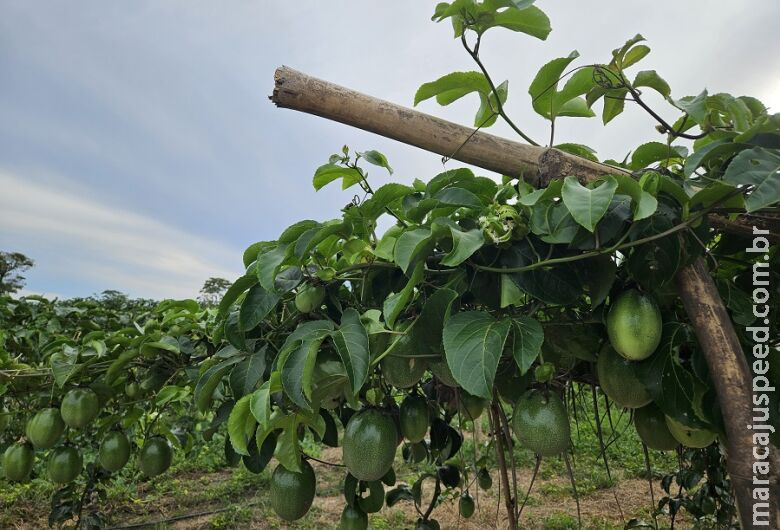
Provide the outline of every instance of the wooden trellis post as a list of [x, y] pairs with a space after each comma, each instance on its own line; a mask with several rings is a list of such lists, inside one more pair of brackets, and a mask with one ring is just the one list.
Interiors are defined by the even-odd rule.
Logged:
[[[286, 67], [276, 70], [274, 91], [270, 99], [278, 106], [324, 117], [504, 175], [519, 177], [535, 186], [543, 186], [553, 179], [574, 175], [584, 183], [607, 174], [625, 174], [624, 170], [591, 161], [552, 149], [527, 145], [468, 128], [315, 78]], [[697, 259], [678, 273], [676, 280], [679, 294], [695, 330], [706, 359], [723, 414], [727, 435], [728, 469], [744, 529], [763, 528], [752, 524], [753, 441], [751, 432], [746, 427], [752, 423], [752, 377], [732, 324], [715, 285], [702, 259]], [[710, 216], [711, 225], [722, 230], [744, 235], [750, 233], [751, 217], [745, 216], [736, 222], [719, 216]], [[771, 480], [773, 484], [772, 528], [780, 528], [778, 457], [774, 451]], [[762, 226], [770, 230], [769, 239], [774, 242], [780, 241], [780, 221], [762, 219]]]

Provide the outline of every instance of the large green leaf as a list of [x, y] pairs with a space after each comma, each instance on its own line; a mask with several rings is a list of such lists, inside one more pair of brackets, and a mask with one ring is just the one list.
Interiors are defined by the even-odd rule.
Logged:
[[262, 322], [265, 318], [274, 308], [279, 300], [279, 295], [273, 292], [268, 291], [260, 285], [254, 285], [249, 291], [241, 306], [239, 316], [239, 325], [241, 330], [245, 331], [249, 331], [253, 329]]
[[239, 398], [253, 391], [262, 378], [266, 368], [266, 354], [267, 346], [264, 345], [260, 350], [246, 358], [235, 366], [232, 370], [229, 379], [231, 389], [234, 397]]
[[249, 455], [247, 443], [254, 432], [256, 424], [256, 420], [250, 411], [250, 403], [251, 395], [247, 395], [240, 399], [234, 406], [228, 418], [228, 432], [232, 446], [236, 452], [242, 455]]
[[388, 161], [385, 155], [378, 151], [374, 150], [371, 150], [359, 153], [358, 153], [363, 159], [372, 164], [385, 168], [392, 176], [393, 170]]
[[254, 274], [248, 274], [237, 279], [228, 289], [223, 296], [218, 307], [218, 317], [222, 317], [227, 314], [228, 311], [232, 305], [239, 297], [243, 293], [258, 282], [258, 277]]
[[433, 226], [433, 230], [436, 235], [437, 240], [446, 237], [452, 238], [452, 248], [442, 259], [440, 263], [447, 266], [456, 267], [465, 261], [484, 245], [484, 235], [481, 229], [475, 228], [469, 230], [465, 230], [449, 218], [443, 217], [435, 220]]
[[648, 87], [654, 89], [666, 99], [670, 98], [671, 90], [667, 82], [659, 76], [657, 72], [653, 70], [639, 71], [635, 78], [633, 85], [635, 88]]
[[357, 311], [349, 307], [342, 315], [341, 324], [337, 330], [333, 332], [333, 339], [339, 354], [346, 368], [351, 385], [352, 394], [356, 395], [360, 390], [368, 376], [369, 356], [368, 336]]
[[402, 290], [397, 293], [391, 293], [384, 302], [382, 311], [387, 326], [392, 329], [397, 318], [406, 307], [410, 301], [414, 293], [414, 289], [422, 279], [424, 274], [424, 263], [418, 263], [415, 267], [410, 278]]
[[426, 83], [420, 86], [415, 95], [414, 102], [415, 106], [425, 100], [434, 97], [440, 105], [447, 105], [474, 91], [486, 95], [490, 94], [491, 90], [489, 83], [482, 73], [474, 71], [469, 72], [453, 72], [442, 77], [434, 81]]
[[638, 221], [651, 216], [657, 210], [658, 204], [657, 199], [652, 195], [643, 189], [637, 181], [632, 177], [628, 175], [614, 175], [613, 178], [617, 181], [618, 187], [615, 193], [630, 196], [632, 201], [632, 216], [634, 221]]
[[317, 356], [323, 338], [304, 341], [296, 348], [291, 351], [280, 364], [282, 384], [286, 395], [298, 406], [306, 410], [312, 410], [309, 400], [311, 399], [311, 379]]
[[637, 147], [632, 156], [630, 168], [634, 170], [648, 167], [657, 162], [677, 161], [684, 157], [684, 148], [677, 146], [670, 146], [664, 143], [658, 142], [648, 142]]
[[681, 423], [693, 428], [705, 428], [710, 427], [696, 411], [701, 409], [701, 401], [706, 389], [702, 382], [682, 365], [679, 358], [679, 346], [696, 341], [690, 329], [686, 324], [675, 322], [664, 323], [662, 340], [654, 355], [636, 365], [636, 373], [647, 389], [654, 401], [664, 413]]
[[530, 221], [530, 228], [533, 233], [539, 236], [545, 242], [553, 244], [568, 244], [573, 240], [579, 228], [577, 223], [566, 205], [562, 202], [546, 201], [541, 201], [534, 205]]
[[447, 362], [453, 376], [460, 386], [470, 394], [492, 400], [493, 384], [497, 368], [512, 322], [508, 319], [496, 320], [488, 312], [478, 311], [469, 311], [453, 315], [446, 321], [443, 331], [443, 341]]
[[539, 355], [544, 339], [544, 331], [541, 325], [538, 321], [531, 317], [523, 315], [518, 315], [511, 318], [512, 327], [509, 342], [511, 352], [520, 370], [520, 374], [525, 374]]
[[601, 185], [593, 189], [581, 185], [575, 176], [567, 176], [564, 182], [561, 194], [564, 203], [570, 212], [575, 221], [589, 231], [594, 232], [596, 225], [606, 212], [618, 186], [617, 181], [611, 177], [606, 177]]
[[313, 185], [316, 191], [320, 189], [331, 182], [338, 179], [342, 179], [342, 189], [346, 189], [360, 182], [363, 178], [361, 173], [357, 169], [329, 163], [321, 166], [316, 170], [313, 179]]
[[[511, 274], [512, 279], [520, 289], [538, 299], [551, 304], [569, 305], [573, 303], [584, 293], [579, 279], [575, 273], [576, 269], [570, 264], [562, 264], [552, 267]], [[538, 258], [537, 252], [544, 256], [549, 247], [538, 242], [534, 242], [537, 251], [529, 244], [527, 238], [516, 243], [504, 252], [501, 259], [502, 267], [523, 267], [535, 262]]]
[[558, 84], [566, 69], [580, 54], [574, 50], [569, 56], [552, 60], [541, 68], [529, 87], [533, 107], [536, 112], [546, 118], [551, 120], [558, 116], [587, 117], [595, 115], [588, 106], [585, 100], [579, 97], [593, 88], [593, 76], [592, 67], [586, 67], [575, 72], [559, 92]]
[[274, 291], [276, 287], [275, 282], [277, 274], [287, 255], [288, 244], [281, 244], [276, 247], [260, 254], [257, 260], [256, 269], [257, 277], [261, 286], [268, 291]]
[[371, 219], [375, 219], [380, 216], [385, 209], [399, 199], [414, 192], [411, 187], [397, 183], [388, 183], [375, 190], [374, 194], [359, 206], [359, 210], [364, 216]]
[[242, 360], [241, 356], [236, 356], [223, 361], [211, 367], [199, 378], [194, 391], [195, 402], [197, 409], [201, 412], [206, 412], [209, 408], [211, 404], [213, 394], [225, 374], [236, 364]]
[[727, 182], [737, 185], [751, 185], [754, 189], [745, 197], [746, 211], [752, 212], [771, 205], [780, 201], [780, 151], [773, 149], [756, 148], [740, 152], [730, 163], [723, 178]]
[[433, 243], [431, 230], [426, 228], [419, 228], [406, 231], [399, 237], [395, 245], [394, 252], [394, 260], [399, 267], [407, 274], [411, 266], [419, 259], [424, 259], [433, 247]]
[[418, 354], [442, 354], [442, 336], [444, 324], [449, 317], [452, 306], [458, 295], [456, 291], [446, 288], [440, 288], [428, 297], [419, 316], [407, 331], [408, 342]]
[[529, 2], [524, 2], [519, 5], [524, 6], [522, 9], [512, 8], [501, 11], [496, 13], [492, 21], [486, 25], [482, 31], [486, 30], [490, 27], [503, 27], [512, 31], [524, 33], [545, 41], [551, 30], [550, 21], [546, 14], [540, 9], [533, 5], [527, 6]]

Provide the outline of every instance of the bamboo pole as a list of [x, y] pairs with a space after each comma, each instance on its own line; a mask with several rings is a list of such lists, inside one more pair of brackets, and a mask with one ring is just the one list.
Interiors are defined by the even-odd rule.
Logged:
[[[270, 98], [277, 106], [320, 116], [371, 132], [501, 174], [519, 177], [536, 186], [543, 186], [553, 179], [573, 174], [584, 183], [607, 174], [627, 173], [621, 169], [597, 163], [556, 150], [519, 143], [465, 127], [312, 77], [287, 67], [282, 67], [276, 70], [274, 91]], [[752, 439], [746, 426], [750, 424], [752, 403], [750, 373], [731, 321], [703, 260], [699, 258], [679, 272], [676, 279], [679, 294], [695, 329], [706, 358], [726, 424], [728, 467], [744, 529], [761, 528], [752, 524]], [[774, 527], [777, 528], [777, 506], [778, 470], [774, 469], [772, 477], [774, 492]], [[716, 224], [727, 232], [732, 222], [720, 215]], [[743, 222], [734, 232], [745, 235], [745, 227]], [[771, 233], [770, 237], [777, 241], [778, 233]], [[773, 461], [777, 463], [777, 454], [772, 454]]]

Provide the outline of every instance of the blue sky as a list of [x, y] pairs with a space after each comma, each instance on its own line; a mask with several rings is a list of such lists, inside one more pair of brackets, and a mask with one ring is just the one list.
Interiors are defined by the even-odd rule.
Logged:
[[[322, 119], [276, 108], [266, 99], [272, 88], [274, 68], [283, 64], [385, 99], [410, 106], [417, 86], [451, 71], [474, 69], [447, 26], [430, 22], [435, 0], [349, 0], [280, 2], [236, 0], [216, 2], [185, 0], [118, 2], [78, 0], [72, 2], [0, 1], [0, 249], [24, 252], [38, 262], [28, 276], [27, 291], [63, 296], [86, 295], [111, 288], [146, 297], [194, 297], [207, 276], [234, 277], [241, 273], [241, 251], [254, 241], [272, 239], [286, 226], [301, 218], [331, 219], [352, 196], [335, 186], [315, 193], [310, 184], [312, 171], [345, 143], [359, 150], [378, 149], [388, 156], [399, 180], [428, 179], [442, 169], [439, 157]], [[526, 88], [540, 65], [578, 49], [584, 62], [607, 61], [610, 51], [638, 32], [647, 37], [653, 50], [640, 69], [657, 69], [678, 97], [708, 90], [755, 95], [776, 110], [780, 105], [780, 39], [775, 38], [780, 6], [775, 0], [725, 2], [660, 0], [628, 2], [605, 0], [588, 10], [581, 1], [537, 2], [552, 18], [553, 32], [546, 43], [502, 30], [488, 34], [482, 53], [495, 78], [510, 80], [509, 112], [535, 137], [547, 137], [545, 123], [531, 112]], [[597, 119], [561, 121], [556, 140], [590, 144], [603, 157], [623, 157], [636, 143], [658, 139], [647, 116], [632, 108], [604, 129]], [[425, 111], [469, 125], [477, 101], [466, 98], [444, 109], [428, 101], [420, 106]], [[388, 179], [376, 170], [369, 176], [379, 184]], [[512, 136], [506, 127], [496, 126], [492, 132]]]

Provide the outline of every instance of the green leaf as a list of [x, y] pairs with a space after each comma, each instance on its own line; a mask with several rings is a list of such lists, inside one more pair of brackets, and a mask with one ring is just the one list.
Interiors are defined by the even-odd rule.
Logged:
[[[442, 259], [440, 263], [447, 266], [456, 267], [465, 261], [484, 245], [484, 236], [482, 230], [476, 228], [469, 230], [464, 230], [456, 223], [447, 217], [435, 219], [433, 226], [434, 233], [439, 233], [443, 230], [452, 240], [452, 249]], [[438, 238], [447, 236], [437, 236], [437, 240]]]
[[533, 233], [540, 236], [542, 240], [548, 243], [559, 244], [567, 244], [571, 242], [579, 229], [578, 225], [565, 204], [561, 202], [544, 201], [536, 204], [533, 208], [530, 223], [530, 227]]
[[415, 106], [421, 102], [430, 98], [435, 97], [440, 105], [447, 105], [468, 94], [476, 92], [487, 95], [491, 92], [490, 86], [485, 77], [482, 73], [473, 71], [467, 72], [453, 72], [442, 77], [434, 81], [426, 83], [420, 86], [415, 95], [414, 104]]
[[623, 57], [622, 61], [621, 68], [627, 68], [638, 62], [643, 58], [650, 53], [650, 48], [645, 45], [638, 45], [631, 48]]
[[587, 117], [593, 115], [585, 100], [577, 97], [588, 92], [593, 86], [592, 67], [587, 67], [575, 72], [562, 89], [558, 91], [558, 84], [566, 69], [573, 60], [580, 56], [576, 49], [569, 56], [552, 60], [541, 68], [529, 87], [529, 93], [532, 99], [532, 105], [535, 111], [542, 116], [551, 120], [558, 116]]
[[259, 255], [257, 261], [256, 269], [257, 277], [261, 286], [266, 290], [271, 292], [275, 291], [275, 280], [278, 272], [287, 255], [287, 249], [288, 245], [282, 244]]
[[249, 246], [244, 252], [243, 257], [243, 261], [244, 267], [248, 267], [255, 262], [260, 252], [262, 252], [271, 247], [276, 246], [277, 243], [274, 241], [260, 241], [262, 242], [257, 242]]
[[546, 14], [540, 9], [532, 5], [521, 9], [512, 8], [496, 13], [491, 23], [488, 24], [483, 31], [491, 27], [503, 27], [512, 31], [527, 34], [541, 40], [545, 40], [551, 31], [550, 21]]
[[307, 340], [301, 343], [298, 348], [294, 349], [279, 362], [282, 384], [286, 395], [298, 406], [305, 410], [312, 410], [309, 401], [311, 397], [311, 378], [322, 339]]
[[285, 229], [279, 237], [278, 242], [280, 245], [287, 245], [299, 239], [301, 235], [309, 230], [319, 226], [318, 222], [311, 220], [304, 220], [295, 223]]
[[123, 374], [126, 366], [134, 359], [140, 355], [140, 351], [136, 349], [123, 352], [114, 360], [106, 371], [104, 378], [107, 384], [112, 385], [119, 376]]
[[78, 355], [69, 355], [63, 352], [56, 352], [49, 358], [49, 364], [52, 370], [52, 374], [58, 387], [63, 388], [69, 379], [79, 373], [84, 368], [84, 363], [77, 363]]
[[270, 383], [266, 382], [257, 390], [250, 395], [250, 411], [258, 423], [260, 429], [266, 430], [271, 417], [270, 398]]
[[351, 234], [352, 228], [349, 223], [341, 220], [331, 220], [309, 230], [301, 235], [296, 242], [294, 252], [295, 256], [299, 258], [306, 256], [309, 252], [331, 236], [339, 235], [346, 239]]
[[415, 267], [410, 278], [402, 290], [397, 293], [391, 293], [384, 302], [382, 311], [387, 326], [392, 329], [397, 318], [406, 307], [410, 301], [413, 295], [415, 286], [422, 280], [424, 273], [424, 264], [420, 261]]
[[[512, 273], [511, 276], [520, 289], [532, 296], [550, 304], [570, 305], [577, 301], [582, 294], [582, 287], [573, 267], [569, 263], [543, 269], [537, 269], [520, 273]], [[501, 267], [523, 267], [535, 262], [540, 258], [537, 252], [543, 256], [547, 255], [549, 246], [534, 242], [537, 251], [531, 246], [526, 238], [514, 244], [502, 254]], [[550, 252], [551, 257], [556, 257], [554, 252]]]
[[604, 102], [602, 114], [602, 120], [605, 125], [608, 123], [618, 115], [623, 112], [625, 103], [625, 98], [628, 92], [628, 89], [615, 89], [611, 90], [607, 90], [604, 95]]
[[249, 331], [253, 329], [262, 322], [265, 318], [276, 306], [280, 298], [276, 293], [270, 292], [265, 289], [260, 285], [254, 285], [249, 291], [241, 306], [239, 316], [239, 325], [241, 330], [245, 331]]
[[648, 142], [638, 147], [633, 153], [631, 161], [630, 168], [635, 170], [647, 167], [656, 162], [671, 160], [673, 161], [682, 158], [681, 154], [677, 151], [677, 146], [668, 146], [667, 144], [658, 142]]
[[406, 231], [398, 238], [394, 250], [394, 260], [399, 267], [407, 274], [412, 264], [418, 260], [427, 257], [433, 247], [433, 243], [431, 230], [426, 228], [419, 228]]
[[385, 168], [392, 176], [393, 171], [385, 155], [375, 150], [370, 150], [358, 154], [365, 160], [371, 164]]
[[513, 305], [517, 307], [521, 306], [525, 301], [525, 296], [523, 292], [512, 279], [512, 277], [508, 274], [501, 274], [500, 283], [500, 306], [502, 309]]
[[601, 185], [593, 189], [582, 186], [575, 177], [569, 176], [565, 178], [562, 190], [562, 199], [575, 221], [589, 231], [594, 232], [596, 225], [606, 212], [618, 186], [617, 181], [611, 177], [606, 177]]
[[218, 317], [220, 318], [227, 314], [228, 311], [232, 305], [239, 297], [243, 293], [258, 282], [258, 277], [254, 274], [248, 274], [237, 279], [228, 289], [223, 296], [218, 307]]
[[375, 190], [374, 194], [360, 205], [359, 208], [362, 214], [369, 219], [377, 219], [385, 210], [388, 207], [396, 201], [414, 192], [412, 188], [408, 186], [396, 183], [388, 183]]
[[231, 372], [229, 379], [231, 389], [234, 397], [240, 398], [247, 394], [252, 393], [256, 386], [261, 381], [266, 368], [266, 354], [267, 346], [264, 345], [260, 350], [246, 358], [235, 366]]
[[708, 111], [706, 104], [708, 93], [706, 89], [697, 96], [687, 96], [674, 101], [674, 104], [683, 111], [687, 113], [697, 124], [701, 125], [705, 123], [707, 119]]
[[569, 143], [562, 143], [554, 146], [554, 148], [595, 162], [599, 161], [595, 154], [595, 150], [583, 144]]
[[482, 201], [472, 192], [460, 187], [448, 187], [436, 193], [433, 198], [441, 204], [451, 206], [478, 208], [482, 207], [483, 205]]
[[209, 409], [212, 400], [213, 394], [223, 377], [230, 369], [234, 365], [241, 361], [241, 357], [232, 357], [209, 368], [199, 379], [196, 385], [194, 392], [195, 403], [197, 408], [200, 412], [205, 412]]
[[657, 199], [652, 195], [643, 189], [637, 181], [632, 177], [628, 175], [613, 175], [618, 184], [616, 193], [630, 196], [632, 201], [632, 216], [634, 221], [638, 221], [649, 217], [657, 210], [658, 204]]
[[731, 142], [726, 140], [716, 140], [698, 149], [687, 158], [684, 164], [683, 172], [686, 177], [690, 177], [699, 167], [708, 165], [712, 162], [718, 163], [729, 158], [734, 154], [750, 147], [748, 144]]
[[249, 455], [247, 443], [249, 438], [254, 430], [256, 422], [249, 409], [251, 394], [241, 398], [234, 406], [228, 418], [227, 427], [231, 443], [235, 451], [242, 455]]
[[496, 122], [499, 115], [499, 107], [504, 105], [508, 97], [508, 81], [504, 81], [497, 87], [495, 92], [492, 91], [488, 96], [480, 92], [480, 106], [474, 120], [474, 127], [484, 128], [492, 126]]
[[533, 318], [523, 315], [518, 315], [510, 318], [512, 325], [509, 346], [513, 356], [520, 370], [521, 375], [526, 373], [533, 363], [538, 358], [544, 339], [544, 331], [540, 323]]
[[[683, 261], [681, 245], [678, 237], [674, 236], [664, 237], [654, 241], [650, 244], [641, 245], [633, 249], [626, 262], [627, 269], [633, 278], [643, 287], [651, 292], [672, 280]], [[664, 215], [657, 214], [647, 220], [650, 225], [640, 234], [644, 237], [660, 233], [672, 228], [674, 222]]]
[[280, 464], [288, 470], [294, 472], [301, 472], [301, 458], [298, 435], [298, 423], [297, 415], [294, 414], [287, 417], [285, 421], [281, 425], [283, 429], [277, 440], [277, 445], [275, 455]]
[[443, 331], [443, 342], [448, 366], [459, 385], [470, 394], [492, 400], [493, 384], [498, 364], [511, 324], [510, 320], [505, 319], [497, 321], [488, 313], [481, 311], [469, 311], [453, 315], [446, 321]]
[[664, 326], [660, 346], [653, 356], [635, 365], [637, 374], [658, 407], [668, 416], [692, 428], [708, 428], [709, 424], [699, 417], [696, 410], [701, 408], [700, 400], [704, 393], [704, 386], [702, 382], [681, 365], [679, 358], [679, 348], [684, 344], [696, 343], [688, 325], [677, 322], [666, 322]]
[[667, 99], [670, 97], [671, 91], [670, 87], [666, 81], [658, 75], [657, 71], [651, 70], [647, 70], [645, 71], [640, 71], [636, 76], [633, 85], [635, 88], [644, 87], [652, 88]]
[[333, 339], [337, 350], [347, 371], [351, 386], [352, 394], [356, 395], [363, 385], [368, 375], [369, 357], [368, 336], [361, 322], [359, 313], [355, 309], [349, 308], [342, 313], [341, 325], [333, 334]]
[[334, 180], [342, 178], [342, 189], [346, 189], [362, 181], [363, 177], [361, 173], [357, 169], [349, 167], [345, 167], [335, 164], [326, 164], [319, 167], [315, 172], [313, 179], [313, 186], [317, 191]]
[[449, 317], [452, 306], [458, 296], [457, 292], [447, 288], [440, 288], [430, 295], [423, 306], [420, 315], [406, 332], [409, 344], [413, 345], [415, 351], [419, 354], [439, 354], [443, 353], [442, 344], [442, 336], [444, 324]]
[[780, 154], [778, 150], [757, 147], [738, 154], [727, 167], [723, 180], [736, 185], [751, 185], [754, 189], [745, 197], [746, 211], [752, 212], [773, 204], [780, 201]]

